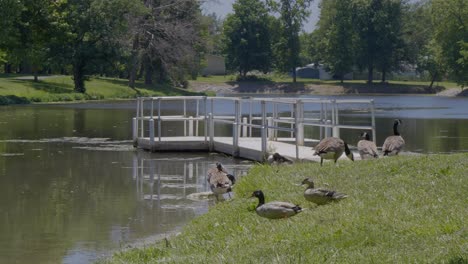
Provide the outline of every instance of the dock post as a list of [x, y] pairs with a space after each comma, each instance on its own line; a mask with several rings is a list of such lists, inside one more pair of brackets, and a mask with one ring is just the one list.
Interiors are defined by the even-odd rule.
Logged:
[[261, 147], [262, 159], [265, 160], [267, 156], [267, 135], [266, 128], [267, 127], [263, 126], [261, 128]]
[[193, 136], [193, 132], [194, 124], [193, 117], [191, 116], [189, 116], [189, 123], [188, 127], [189, 131], [188, 132], [188, 136], [192, 137]]
[[239, 123], [235, 122], [233, 124], [233, 143], [232, 156], [234, 157], [238, 157], [239, 155], [239, 133], [238, 124]]
[[214, 148], [214, 125], [213, 114], [211, 113], [209, 113], [209, 151], [212, 152]]
[[248, 137], [247, 130], [247, 126], [243, 124], [247, 124], [247, 117], [243, 117], [242, 120], [242, 137]]
[[152, 150], [154, 146], [155, 138], [154, 140], [155, 134], [154, 123], [154, 119], [150, 119], [149, 122], [149, 129], [150, 145], [150, 149]]
[[270, 140], [274, 140], [274, 129], [269, 127], [273, 127], [273, 117], [268, 117], [267, 120], [267, 124], [268, 128], [267, 131], [268, 139]]
[[133, 146], [136, 147], [137, 147], [138, 130], [138, 122], [137, 118], [132, 118], [132, 134]]
[[371, 101], [371, 111], [372, 133], [372, 139], [374, 143], [375, 145], [376, 143], [376, 132], [375, 115], [375, 104], [373, 98]]
[[304, 114], [303, 101], [299, 100], [294, 104], [295, 110], [295, 123], [296, 131], [295, 135], [296, 139], [296, 144], [300, 146], [304, 146], [304, 126], [303, 122]]
[[334, 120], [335, 120], [333, 128], [333, 137], [340, 137], [340, 128], [336, 126], [339, 126], [339, 112], [338, 105], [335, 100], [334, 102], [333, 105], [335, 111], [334, 112], [335, 117]]
[[[331, 136], [331, 132], [332, 128], [328, 126], [326, 127], [325, 128], [325, 137], [329, 137]], [[328, 125], [331, 125], [332, 123], [332, 121], [328, 119], [329, 120], [327, 120], [324, 122]]]

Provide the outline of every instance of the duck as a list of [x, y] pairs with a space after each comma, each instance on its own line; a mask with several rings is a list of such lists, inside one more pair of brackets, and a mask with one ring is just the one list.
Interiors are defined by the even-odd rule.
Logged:
[[286, 202], [275, 201], [267, 203], [265, 203], [265, 196], [261, 190], [257, 190], [253, 192], [251, 197], [258, 197], [259, 202], [255, 210], [258, 215], [266, 218], [273, 219], [286, 218], [291, 217], [303, 211], [303, 209], [298, 205], [292, 203]]
[[322, 167], [324, 159], [334, 160], [335, 164], [344, 151], [346, 155], [350, 160], [354, 161], [354, 155], [350, 150], [346, 142], [339, 138], [335, 137], [326, 137], [320, 141], [318, 145], [316, 145], [314, 155], [320, 156], [320, 164]]
[[207, 180], [210, 186], [211, 191], [215, 194], [217, 195], [221, 195], [232, 191], [232, 187], [235, 183], [235, 177], [231, 174], [227, 173], [227, 171], [221, 163], [217, 162], [216, 167], [208, 169], [208, 176]]
[[393, 129], [393, 135], [386, 138], [382, 147], [382, 151], [384, 156], [397, 155], [403, 148], [405, 144], [405, 141], [398, 131], [398, 126], [402, 124], [402, 122], [399, 118], [394, 120]]
[[267, 160], [270, 165], [290, 164], [292, 164], [294, 163], [293, 160], [290, 159], [286, 157], [279, 154], [280, 153], [275, 152], [274, 154], [270, 155], [269, 156]]
[[368, 133], [367, 132], [363, 132], [360, 136], [362, 138], [359, 142], [358, 140], [357, 146], [361, 159], [366, 159], [379, 158], [376, 144], [372, 141], [370, 141], [370, 137]]
[[311, 178], [307, 178], [302, 181], [301, 185], [307, 185], [307, 187], [304, 193], [304, 196], [306, 200], [314, 203], [318, 205], [323, 205], [334, 201], [338, 201], [348, 197], [346, 194], [320, 188], [315, 189], [313, 180]]

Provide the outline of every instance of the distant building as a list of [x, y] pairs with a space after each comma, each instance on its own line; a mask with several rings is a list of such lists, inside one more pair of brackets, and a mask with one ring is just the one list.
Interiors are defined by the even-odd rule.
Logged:
[[223, 56], [207, 54], [205, 57], [206, 63], [206, 67], [202, 69], [202, 72], [201, 72], [203, 76], [210, 75], [225, 75], [226, 73], [225, 60]]
[[[334, 79], [332, 74], [326, 70], [324, 65], [320, 64], [321, 65], [309, 64], [304, 67], [297, 68], [296, 71], [297, 77], [302, 78], [307, 78], [325, 80], [330, 80]], [[344, 79], [347, 80], [352, 80], [353, 78], [353, 73], [351, 72], [346, 74], [345, 73]]]

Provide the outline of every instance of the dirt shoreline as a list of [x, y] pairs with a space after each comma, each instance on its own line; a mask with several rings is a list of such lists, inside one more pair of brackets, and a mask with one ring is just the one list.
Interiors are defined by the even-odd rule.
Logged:
[[450, 88], [446, 89], [443, 87], [437, 86], [430, 89], [426, 86], [409, 85], [379, 84], [375, 84], [370, 86], [365, 84], [350, 84], [338, 85], [316, 84], [309, 84], [299, 83], [295, 85], [288, 83], [268, 83], [248, 82], [216, 83], [194, 82], [190, 82], [189, 89], [198, 92], [213, 92], [219, 94], [253, 94], [257, 93], [286, 94], [300, 94], [323, 95], [342, 95], [375, 94], [422, 94], [442, 96], [468, 96], [468, 88], [463, 91], [459, 88]]

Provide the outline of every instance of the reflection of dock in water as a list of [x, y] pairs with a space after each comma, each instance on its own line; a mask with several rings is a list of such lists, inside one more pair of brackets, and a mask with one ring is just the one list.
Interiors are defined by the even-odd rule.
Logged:
[[[143, 152], [138, 152], [134, 157], [132, 174], [135, 184], [137, 199], [138, 200], [147, 204], [152, 208], [157, 208], [164, 211], [183, 210], [192, 210], [196, 214], [206, 210], [210, 197], [208, 193], [210, 190], [207, 180], [207, 173], [208, 169], [214, 166], [215, 162], [204, 158], [156, 158], [149, 153]], [[236, 165], [224, 164], [228, 171], [238, 178], [246, 173], [250, 165]], [[200, 200], [193, 199], [193, 194], [199, 193]]]

